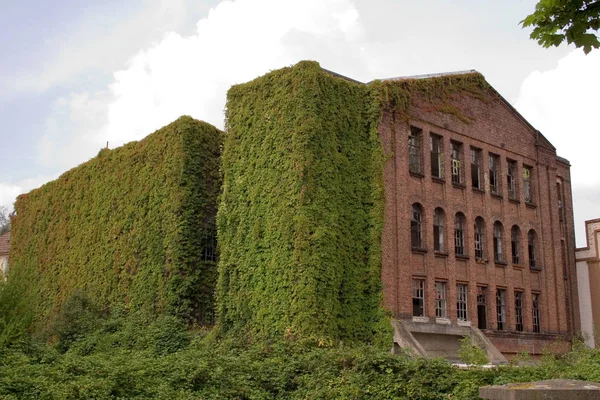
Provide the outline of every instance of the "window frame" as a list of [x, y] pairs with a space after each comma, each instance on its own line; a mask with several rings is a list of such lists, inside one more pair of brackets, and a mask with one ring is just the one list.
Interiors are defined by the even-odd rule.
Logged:
[[514, 295], [515, 297], [515, 327], [516, 331], [520, 332], [524, 332], [523, 313], [523, 291], [515, 291]]
[[506, 289], [500, 288], [496, 288], [496, 308], [497, 326], [497, 330], [501, 331], [505, 330], [506, 318]]
[[454, 231], [455, 255], [462, 256], [466, 256], [465, 249], [465, 236], [466, 218], [464, 214], [460, 212], [455, 214]]
[[475, 220], [474, 227], [474, 236], [475, 256], [476, 260], [485, 260], [485, 223], [482, 217], [478, 216]]
[[457, 310], [457, 320], [466, 322], [468, 319], [468, 285], [463, 283], [458, 283], [456, 286]]
[[532, 293], [532, 316], [533, 332], [536, 333], [540, 333], [541, 331], [540, 314], [540, 294], [538, 293]]
[[493, 236], [494, 258], [495, 263], [505, 263], [504, 257], [502, 241], [503, 241], [503, 227], [502, 222], [496, 221], [493, 226]]
[[[483, 190], [482, 167], [482, 149], [470, 146], [470, 150], [471, 172], [471, 184], [473, 189], [481, 191]], [[475, 177], [477, 177], [477, 185], [475, 185]]]
[[[443, 136], [434, 133], [430, 133], [430, 150], [431, 174], [433, 178], [440, 179], [444, 179], [444, 155]], [[437, 143], [437, 149], [434, 148]], [[437, 167], [437, 171], [433, 170]]]
[[507, 187], [509, 200], [518, 201], [519, 196], [518, 195], [519, 191], [518, 190], [518, 181], [517, 177], [518, 165], [516, 160], [507, 159]]
[[535, 194], [533, 180], [533, 166], [523, 165], [522, 173], [523, 175], [523, 188], [525, 203], [531, 205], [535, 204]]
[[423, 138], [423, 130], [414, 126], [410, 126], [410, 132], [408, 140], [409, 171], [411, 173], [423, 176], [423, 158], [422, 154], [423, 152], [422, 148]]
[[[501, 158], [499, 154], [489, 153], [488, 156], [489, 178], [490, 189], [490, 193], [496, 196], [502, 196], [502, 186], [500, 177], [501, 175]], [[493, 184], [492, 179], [494, 182]]]
[[462, 166], [462, 160], [463, 144], [459, 142], [454, 141], [450, 141], [451, 161], [451, 167], [452, 183], [456, 185], [464, 185], [463, 179]]
[[414, 249], [423, 249], [423, 207], [418, 203], [413, 203], [411, 207], [411, 247]]
[[511, 229], [511, 257], [513, 265], [520, 265], [521, 262], [520, 257], [520, 229], [517, 225], [513, 225]]
[[444, 252], [445, 250], [444, 236], [445, 216], [444, 210], [438, 207], [434, 211], [434, 218], [433, 231], [434, 239], [433, 237], [434, 243], [434, 251], [440, 252]]
[[435, 306], [436, 318], [447, 318], [447, 283], [443, 281], [435, 281]]
[[[412, 317], [425, 317], [425, 279], [419, 278], [413, 278], [412, 283], [412, 298], [413, 304]], [[420, 313], [415, 313], [415, 309], [420, 309]]]

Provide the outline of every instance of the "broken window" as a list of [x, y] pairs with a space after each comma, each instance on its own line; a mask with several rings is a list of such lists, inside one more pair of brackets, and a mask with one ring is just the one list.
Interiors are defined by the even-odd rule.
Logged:
[[422, 130], [415, 127], [410, 127], [409, 144], [409, 171], [418, 174], [422, 174], [422, 159], [421, 155], [422, 153], [421, 149], [422, 137]]
[[467, 284], [457, 284], [457, 319], [461, 321], [467, 321]]
[[533, 332], [536, 333], [540, 333], [541, 329], [540, 328], [540, 316], [539, 299], [540, 295], [535, 293], [533, 294], [532, 295], [532, 300], [533, 322]]
[[412, 204], [411, 225], [411, 246], [414, 248], [423, 248], [422, 237], [422, 207], [418, 203]]
[[489, 154], [489, 179], [490, 189], [491, 193], [497, 195], [501, 195], [501, 182], [499, 178], [500, 176], [500, 156], [493, 154]]
[[529, 263], [529, 267], [532, 269], [539, 269], [539, 268], [536, 263], [536, 246], [537, 236], [534, 230], [533, 229], [528, 231], [528, 249]]
[[479, 190], [483, 189], [481, 172], [482, 162], [481, 157], [482, 159], [482, 153], [481, 149], [471, 147], [470, 151], [471, 153], [471, 171], [472, 187]]
[[461, 164], [462, 154], [462, 144], [457, 142], [451, 141], [451, 151], [452, 173], [452, 184], [463, 184], [462, 173], [462, 168]]
[[435, 305], [436, 317], [441, 318], [447, 318], [446, 309], [446, 282], [435, 282], [435, 290], [436, 296]]
[[434, 251], [444, 251], [444, 211], [440, 208], [436, 208], [434, 218]]
[[533, 204], [534, 202], [534, 193], [532, 181], [533, 175], [532, 177], [532, 172], [533, 168], [528, 166], [523, 166], [523, 185], [525, 200], [526, 203]]
[[514, 225], [511, 230], [511, 245], [512, 261], [513, 265], [520, 265], [519, 246], [520, 230], [518, 226]]
[[494, 262], [504, 262], [503, 249], [502, 244], [503, 230], [503, 226], [499, 221], [495, 221], [493, 229], [493, 236], [494, 258]]
[[440, 135], [431, 134], [430, 139], [431, 166], [431, 171], [432, 177], [440, 178], [444, 178], [444, 162], [443, 143], [443, 139]]
[[523, 330], [523, 293], [519, 291], [518, 291], [516, 292], [515, 293], [515, 312], [516, 330], [520, 332], [524, 331]]
[[485, 255], [485, 236], [484, 231], [485, 231], [483, 218], [477, 217], [475, 221], [474, 228], [475, 250], [475, 255], [476, 259], [480, 259], [483, 260]]
[[477, 303], [478, 325], [478, 329], [487, 329], [487, 308], [486, 297], [487, 289], [486, 287], [478, 286], [477, 289]]
[[455, 253], [457, 255], [465, 255], [464, 246], [465, 233], [464, 229], [465, 223], [465, 218], [464, 214], [458, 212], [455, 217], [454, 231]]
[[506, 317], [505, 310], [505, 289], [497, 289], [496, 298], [497, 323], [497, 330], [504, 330]]
[[424, 287], [425, 281], [422, 279], [413, 279], [412, 284], [413, 309], [413, 316], [418, 316], [416, 317], [424, 316]]
[[507, 160], [507, 186], [509, 199], [514, 200], [518, 200], [517, 177], [517, 162], [512, 160]]

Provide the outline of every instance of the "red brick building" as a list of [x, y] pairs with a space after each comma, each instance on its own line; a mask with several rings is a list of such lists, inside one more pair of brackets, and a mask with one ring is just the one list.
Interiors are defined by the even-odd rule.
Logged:
[[[559, 157], [551, 143], [522, 117], [503, 97], [490, 87], [485, 99], [463, 93], [452, 97], [452, 105], [466, 114], [469, 121], [433, 109], [425, 98], [413, 101], [408, 122], [404, 121], [393, 111], [385, 112], [379, 130], [388, 158], [385, 168], [386, 199], [382, 275], [385, 305], [398, 319], [422, 324], [445, 329], [464, 326], [478, 327], [499, 350], [508, 356], [523, 350], [536, 355], [545, 347], [579, 330], [574, 234], [569, 161]], [[437, 79], [439, 75], [393, 79]]]

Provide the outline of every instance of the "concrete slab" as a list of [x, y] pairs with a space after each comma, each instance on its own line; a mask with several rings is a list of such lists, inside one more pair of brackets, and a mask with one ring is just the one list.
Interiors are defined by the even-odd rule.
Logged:
[[493, 400], [540, 400], [544, 399], [579, 400], [600, 400], [600, 384], [592, 382], [575, 380], [559, 379], [541, 381], [524, 383], [515, 383], [503, 385], [481, 387], [479, 391], [479, 398]]

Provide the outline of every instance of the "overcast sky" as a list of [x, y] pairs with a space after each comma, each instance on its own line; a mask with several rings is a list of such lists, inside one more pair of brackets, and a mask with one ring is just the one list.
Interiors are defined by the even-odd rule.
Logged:
[[545, 50], [529, 39], [529, 30], [521, 29], [518, 22], [534, 9], [535, 0], [482, 1], [478, 0], [430, 1], [376, 0], [127, 0], [2, 1], [0, 40], [0, 205], [11, 207], [16, 196], [38, 186], [96, 155], [108, 143], [111, 148], [141, 138], [185, 113], [223, 128], [225, 95], [228, 87], [306, 58], [318, 61], [323, 67], [364, 82], [379, 78], [472, 69], [477, 70], [558, 148], [558, 154], [571, 160], [577, 245], [585, 245], [583, 220], [600, 217], [600, 170], [595, 164], [600, 143], [600, 78], [600, 50], [586, 55], [570, 46]]

